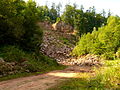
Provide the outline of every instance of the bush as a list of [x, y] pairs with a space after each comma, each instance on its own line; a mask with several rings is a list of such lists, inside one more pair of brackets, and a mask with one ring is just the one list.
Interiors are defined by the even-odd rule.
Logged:
[[115, 55], [114, 52], [107, 52], [103, 54], [102, 53], [101, 58], [102, 58], [106, 60], [114, 60], [115, 59]]
[[7, 75], [22, 73], [23, 73], [27, 72], [25, 73], [40, 72], [44, 72], [52, 70], [64, 68], [60, 66], [55, 60], [51, 59], [50, 58], [46, 56], [41, 54], [42, 53], [37, 53], [37, 54], [34, 52], [29, 53], [24, 51], [18, 47], [16, 46], [4, 46], [6, 47], [1, 47], [0, 50], [0, 57], [3, 58], [3, 62], [1, 63], [0, 64], [0, 75], [6, 76]]
[[119, 84], [120, 82], [120, 76], [119, 67], [120, 69], [119, 63], [120, 61], [118, 60], [114, 60], [116, 61], [106, 61], [105, 64], [106, 67], [98, 69], [96, 69], [96, 75], [93, 79], [92, 77], [88, 84], [90, 85], [88, 86], [94, 87], [95, 89], [95, 87], [99, 89], [106, 90], [106, 89], [119, 90], [120, 88]]
[[25, 53], [17, 47], [15, 46], [4, 46], [6, 47], [2, 47], [0, 50], [0, 57], [3, 57], [5, 61], [10, 62], [19, 62], [23, 59], [25, 58]]
[[90, 53], [93, 54], [101, 55], [106, 59], [113, 59], [115, 58], [115, 54], [118, 50], [120, 46], [120, 18], [118, 17], [114, 17], [112, 16], [108, 18], [108, 22], [106, 26], [104, 26], [98, 29], [98, 31], [95, 31], [95, 29], [92, 33], [84, 34], [79, 41], [77, 45], [74, 49], [72, 53], [74, 54], [72, 55], [76, 55], [78, 56]]
[[119, 60], [120, 58], [120, 48], [119, 48], [116, 53], [116, 56]]

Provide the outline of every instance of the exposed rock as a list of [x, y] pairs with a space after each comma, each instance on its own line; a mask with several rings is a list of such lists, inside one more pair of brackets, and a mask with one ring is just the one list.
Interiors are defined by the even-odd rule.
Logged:
[[0, 59], [0, 77], [2, 77], [8, 75], [19, 73], [25, 72], [29, 72], [31, 71], [26, 68], [29, 68], [28, 61], [25, 61], [21, 63], [11, 62], [7, 62], [2, 59]]
[[53, 29], [61, 32], [73, 32], [74, 28], [70, 25], [63, 22], [64, 21], [58, 21], [60, 22], [55, 22], [57, 23], [52, 24]]
[[65, 44], [62, 39], [61, 41], [60, 38], [61, 37], [69, 39], [67, 40], [73, 40], [73, 38], [71, 39], [72, 35], [71, 37], [71, 34], [68, 35], [67, 33], [63, 33], [63, 32], [65, 28], [71, 30], [72, 30], [72, 28], [70, 29], [69, 25], [65, 24], [65, 23], [61, 21], [56, 23], [53, 26], [53, 27], [55, 31], [51, 30], [44, 30], [43, 41], [43, 43], [41, 45], [41, 52], [46, 55], [57, 60], [58, 63], [66, 65], [75, 65], [84, 66], [82, 65], [87, 66], [96, 66], [103, 65], [100, 62], [100, 58], [98, 56], [94, 55], [90, 55], [90, 54], [82, 56], [77, 58], [70, 56], [70, 54], [73, 49], [75, 44], [74, 45], [72, 41], [72, 44], [70, 41], [70, 45]]
[[43, 27], [48, 30], [53, 30], [53, 28], [51, 22], [47, 21], [43, 21], [45, 22], [38, 22], [38, 26], [39, 25]]
[[0, 64], [5, 62], [3, 58], [0, 58]]
[[[63, 33], [58, 31], [46, 30], [44, 30], [43, 41], [43, 43], [41, 45], [41, 50], [40, 51], [44, 54], [52, 58], [53, 58], [59, 62], [70, 57], [70, 54], [74, 47], [74, 45], [72, 41], [73, 36], [66, 34], [68, 33]], [[61, 36], [63, 38], [71, 38], [69, 39], [68, 40], [69, 45], [65, 44], [64, 41], [65, 40], [60, 40]], [[69, 41], [70, 39], [71, 41]]]
[[92, 55], [88, 54], [89, 55], [85, 55], [77, 58], [72, 57], [74, 58], [70, 58], [62, 62], [60, 62], [61, 64], [68, 65], [73, 65], [86, 66], [101, 66], [102, 64], [100, 61], [100, 57], [96, 55]]

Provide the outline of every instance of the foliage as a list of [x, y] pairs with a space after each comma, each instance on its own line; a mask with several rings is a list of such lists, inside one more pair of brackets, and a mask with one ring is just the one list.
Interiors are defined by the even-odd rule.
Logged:
[[40, 22], [41, 21], [48, 21], [52, 23], [55, 23], [58, 17], [60, 17], [60, 6], [58, 5], [57, 7], [54, 2], [51, 7], [52, 8], [48, 8], [48, 6], [38, 6], [37, 8]]
[[73, 51], [73, 55], [75, 55], [79, 56], [85, 54], [91, 53], [94, 54], [101, 55], [106, 59], [113, 59], [115, 58], [115, 54], [119, 48], [120, 46], [120, 18], [118, 17], [114, 17], [112, 16], [108, 18], [107, 24], [106, 26], [102, 26], [102, 27], [97, 30], [99, 31], [94, 30], [92, 33], [84, 34], [80, 39], [77, 45], [74, 49]]
[[66, 23], [71, 25], [74, 26], [74, 19], [75, 7], [74, 7], [70, 5], [66, 5], [65, 11], [62, 16], [62, 20]]
[[119, 67], [120, 60], [117, 60], [113, 61], [105, 61], [104, 64], [106, 66], [99, 69], [96, 69], [96, 75], [93, 79], [92, 77], [91, 79], [88, 83], [90, 87], [91, 85], [91, 88], [96, 88], [105, 90], [108, 89], [120, 89], [119, 82], [120, 84], [120, 74], [119, 70], [120, 66]]
[[[17, 74], [19, 77], [19, 73], [21, 77], [23, 75], [26, 74], [27, 76], [27, 73], [39, 72], [40, 73], [49, 71], [58, 69], [62, 69], [66, 67], [63, 66], [58, 64], [55, 60], [51, 59], [50, 58], [46, 56], [41, 54], [42, 53], [37, 54], [33, 52], [29, 53], [22, 50], [18, 47], [14, 46], [4, 46], [6, 47], [2, 47], [0, 50], [0, 57], [3, 58], [4, 62], [5, 61], [4, 63], [0, 63], [0, 76], [3, 73], [5, 73], [2, 78], [7, 78], [5, 77], [11, 78], [10, 75], [13, 76], [15, 76], [12, 78], [16, 77]], [[15, 63], [14, 66], [12, 63]], [[11, 64], [13, 65], [11, 67], [10, 63]], [[15, 73], [16, 75], [14, 75]], [[2, 80], [1, 78], [0, 80]]]
[[85, 33], [90, 32], [92, 32], [93, 28], [95, 27], [97, 31], [98, 27], [99, 27], [103, 25], [104, 24], [106, 24], [106, 17], [104, 16], [101, 15], [103, 14], [97, 14], [95, 10], [95, 7], [90, 8], [92, 7], [90, 7], [87, 11], [86, 9], [86, 12], [83, 11], [83, 7], [80, 9], [75, 8], [78, 6], [76, 6], [66, 5], [65, 10], [62, 16], [61, 17], [64, 22], [68, 24], [69, 24], [74, 27], [74, 29], [78, 30], [80, 36]]
[[2, 47], [0, 50], [0, 57], [3, 57], [5, 61], [10, 62], [19, 62], [23, 59], [25, 58], [25, 52], [21, 50], [18, 49], [20, 48], [13, 46], [4, 46], [6, 47]]
[[119, 47], [116, 53], [116, 56], [118, 60], [120, 57], [120, 49]]
[[60, 11], [62, 5], [61, 4], [60, 2], [58, 5], [54, 5], [56, 4], [54, 2], [51, 7], [50, 9], [47, 5], [45, 6], [38, 6], [37, 9], [40, 22], [41, 21], [48, 21], [52, 23], [54, 23], [62, 20], [64, 22], [69, 25], [70, 25], [76, 30], [78, 30], [78, 34], [81, 36], [83, 34], [88, 32], [92, 32], [93, 28], [96, 28], [97, 31], [98, 27], [99, 27], [106, 24], [107, 17], [105, 17], [105, 11], [101, 12], [103, 13], [98, 14], [96, 13], [95, 8], [95, 7], [90, 8], [84, 12], [84, 10], [82, 6], [81, 9], [77, 9], [77, 7], [75, 3], [73, 6], [68, 4], [66, 5], [63, 13], [61, 13], [61, 9]]
[[[0, 65], [1, 70], [0, 73], [1, 75], [1, 72], [5, 72], [4, 74], [8, 76], [11, 72], [12, 76], [14, 74], [23, 75], [20, 73], [25, 73], [42, 72], [46, 72], [51, 70], [58, 69], [62, 68], [56, 61], [44, 55], [43, 55], [39, 52], [41, 43], [42, 43], [42, 35], [43, 33], [41, 28], [36, 25], [37, 22], [43, 18], [43, 20], [49, 19], [51, 22], [55, 22], [57, 17], [58, 17], [56, 9], [54, 5], [53, 6], [50, 10], [46, 7], [42, 7], [43, 11], [42, 12], [41, 8], [37, 7], [35, 1], [31, 0], [28, 0], [28, 2], [26, 2], [22, 0], [0, 0], [0, 42], [0, 56], [5, 62]], [[39, 16], [44, 16], [44, 18]], [[47, 16], [48, 14], [48, 18]]]
[[35, 47], [41, 44], [42, 36], [42, 30], [37, 28], [36, 23], [38, 18], [38, 14], [36, 6], [36, 3], [34, 1], [30, 0], [26, 3], [24, 1], [20, 0], [0, 0], [0, 7], [1, 5], [0, 12], [0, 21], [1, 19], [0, 26], [0, 43], [1, 47], [3, 45], [16, 45], [16, 44], [22, 47], [26, 50], [35, 50]]

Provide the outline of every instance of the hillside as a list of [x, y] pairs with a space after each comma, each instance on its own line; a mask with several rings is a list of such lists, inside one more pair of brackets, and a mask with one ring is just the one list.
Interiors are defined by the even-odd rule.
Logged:
[[[56, 60], [58, 61], [56, 62], [60, 62], [71, 57], [70, 54], [73, 49], [75, 46], [77, 39], [77, 37], [71, 33], [67, 33], [61, 32], [58, 30], [53, 30], [47, 27], [48, 28], [44, 27], [47, 26], [42, 23], [38, 23], [40, 26], [44, 28], [43, 33], [43, 43], [41, 45], [41, 52], [46, 55], [50, 57], [55, 59]], [[50, 25], [49, 27], [51, 27]]]

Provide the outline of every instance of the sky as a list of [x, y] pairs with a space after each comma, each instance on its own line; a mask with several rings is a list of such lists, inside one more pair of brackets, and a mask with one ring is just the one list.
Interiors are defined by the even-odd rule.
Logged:
[[120, 0], [35, 0], [37, 3], [37, 5], [44, 5], [48, 4], [46, 5], [51, 6], [51, 5], [53, 1], [56, 5], [60, 2], [61, 3], [63, 7], [67, 4], [69, 4], [67, 3], [71, 4], [75, 3], [79, 6], [83, 5], [85, 10], [89, 8], [90, 7], [95, 6], [96, 10], [98, 13], [102, 12], [103, 8], [106, 12], [108, 12], [110, 8], [110, 12], [111, 10], [112, 15], [119, 15], [120, 17]]

